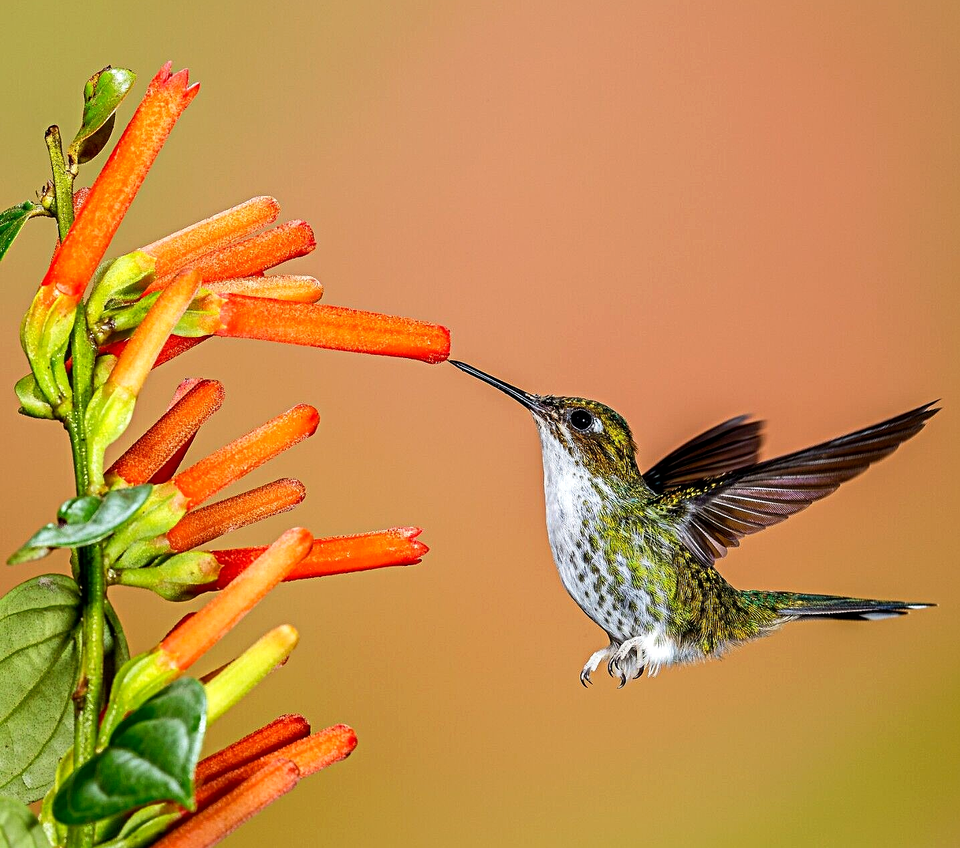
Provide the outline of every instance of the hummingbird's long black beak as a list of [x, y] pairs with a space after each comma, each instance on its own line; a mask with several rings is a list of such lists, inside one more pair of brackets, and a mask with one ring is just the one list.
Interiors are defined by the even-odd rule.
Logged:
[[531, 410], [541, 409], [541, 405], [538, 397], [534, 396], [465, 363], [451, 359], [449, 362], [461, 370], [495, 387]]

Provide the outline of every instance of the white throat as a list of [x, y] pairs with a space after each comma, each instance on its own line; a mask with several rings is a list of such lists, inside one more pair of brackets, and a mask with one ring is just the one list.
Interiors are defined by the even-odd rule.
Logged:
[[[598, 484], [584, 464], [577, 459], [571, 445], [560, 440], [549, 426], [538, 421], [541, 442], [544, 471], [544, 486], [548, 533], [555, 560], [565, 585], [570, 588], [565, 570], [575, 551], [577, 541], [581, 539], [583, 521], [595, 518], [603, 506]], [[599, 483], [601, 490], [606, 484]]]

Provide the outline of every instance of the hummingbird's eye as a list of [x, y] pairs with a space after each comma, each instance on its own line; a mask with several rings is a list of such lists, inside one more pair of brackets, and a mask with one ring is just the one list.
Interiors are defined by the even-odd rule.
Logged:
[[594, 424], [594, 417], [591, 413], [584, 409], [575, 409], [570, 414], [568, 419], [571, 425], [576, 429], [582, 432], [586, 432], [592, 428]]

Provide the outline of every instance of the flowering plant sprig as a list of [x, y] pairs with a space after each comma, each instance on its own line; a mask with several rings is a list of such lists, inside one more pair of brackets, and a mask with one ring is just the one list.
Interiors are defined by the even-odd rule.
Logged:
[[[9, 844], [41, 846], [210, 846], [309, 774], [347, 757], [357, 743], [352, 729], [340, 724], [312, 734], [303, 716], [285, 716], [201, 761], [204, 731], [291, 654], [298, 634], [288, 623], [276, 627], [225, 666], [199, 679], [187, 673], [247, 612], [281, 581], [419, 562], [426, 551], [415, 526], [320, 540], [296, 527], [266, 547], [202, 550], [202, 546], [237, 528], [295, 507], [306, 494], [301, 481], [287, 477], [210, 504], [216, 493], [314, 433], [320, 420], [316, 408], [301, 403], [181, 470], [196, 432], [224, 404], [224, 387], [214, 379], [186, 378], [164, 414], [109, 465], [106, 452], [128, 427], [150, 371], [210, 337], [241, 337], [439, 362], [449, 354], [449, 332], [429, 322], [318, 304], [324, 289], [314, 277], [267, 273], [287, 260], [312, 252], [314, 233], [303, 220], [276, 225], [281, 207], [272, 197], [256, 197], [115, 259], [103, 261], [109, 244], [158, 153], [199, 88], [166, 64], [151, 81], [139, 106], [90, 189], [74, 189], [79, 170], [108, 144], [118, 107], [136, 80], [131, 71], [107, 67], [86, 83], [82, 126], [65, 151], [57, 126], [45, 134], [53, 177], [33, 200], [0, 212], [0, 260], [29, 219], [54, 218], [59, 238], [52, 260], [21, 325], [20, 338], [31, 371], [15, 385], [22, 415], [61, 422], [70, 438], [76, 490], [48, 523], [7, 559], [12, 564], [38, 559], [61, 547], [71, 550], [71, 575], [49, 574], [23, 582], [0, 599], [0, 735], [0, 825]], [[143, 588], [174, 601], [215, 593], [199, 611], [184, 618], [155, 648], [130, 658], [119, 619], [106, 597], [112, 584]], [[39, 819], [24, 805], [42, 800]]]

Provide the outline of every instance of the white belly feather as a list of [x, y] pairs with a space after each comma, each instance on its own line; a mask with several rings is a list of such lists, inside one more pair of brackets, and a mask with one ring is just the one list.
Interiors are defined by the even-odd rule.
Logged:
[[562, 583], [570, 595], [587, 615], [606, 631], [614, 644], [636, 637], [643, 637], [645, 654], [657, 665], [671, 663], [675, 653], [674, 641], [667, 636], [663, 624], [644, 614], [651, 601], [645, 589], [633, 585], [626, 561], [614, 564], [626, 579], [618, 586], [623, 598], [615, 601], [610, 583], [610, 565], [601, 552], [592, 552], [583, 524], [595, 526], [604, 505], [604, 499], [610, 500], [615, 496], [604, 482], [596, 480], [582, 464], [576, 461], [570, 451], [544, 427], [540, 427], [542, 447], [547, 525], [549, 540]]

